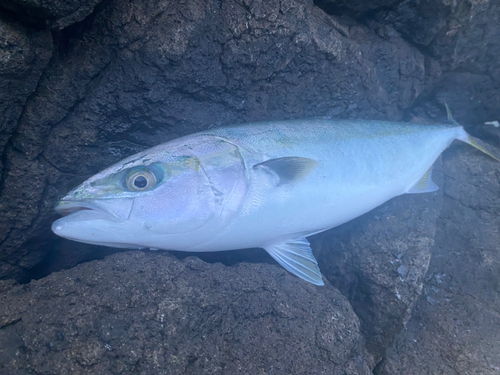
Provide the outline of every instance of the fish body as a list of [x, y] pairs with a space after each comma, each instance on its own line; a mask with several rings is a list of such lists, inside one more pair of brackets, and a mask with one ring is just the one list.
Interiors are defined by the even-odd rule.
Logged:
[[489, 153], [459, 125], [424, 125], [378, 121], [309, 119], [245, 124], [213, 129], [183, 137], [157, 146], [132, 156], [95, 175], [71, 192], [58, 203], [55, 209], [66, 216], [53, 223], [52, 230], [58, 235], [77, 241], [116, 247], [193, 251], [215, 251], [262, 247], [289, 271], [309, 282], [322, 286], [322, 277], [306, 237], [337, 226], [363, 214], [400, 194], [430, 192], [438, 189], [429, 176], [432, 166], [441, 153], [457, 138]]

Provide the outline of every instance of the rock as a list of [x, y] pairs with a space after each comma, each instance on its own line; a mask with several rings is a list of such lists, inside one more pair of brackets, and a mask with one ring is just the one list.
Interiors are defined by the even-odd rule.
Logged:
[[330, 14], [343, 14], [347, 13], [352, 14], [364, 13], [369, 12], [381, 8], [387, 8], [392, 7], [399, 3], [402, 0], [314, 0], [315, 4], [323, 9]]
[[371, 374], [363, 360], [363, 340], [359, 331], [359, 321], [343, 296], [328, 284], [321, 288], [308, 284], [289, 274], [277, 265], [241, 264], [235, 267], [226, 267], [221, 264], [209, 264], [193, 257], [180, 261], [165, 252], [147, 253], [133, 251], [110, 256], [103, 261], [94, 261], [12, 289], [0, 297], [0, 372], [7, 374], [19, 373], [84, 374], [207, 374]]
[[500, 8], [495, 0], [476, 1], [460, 0], [451, 2], [447, 0], [402, 0], [395, 8], [382, 10], [376, 16], [379, 20], [391, 24], [408, 39], [415, 43], [426, 47], [434, 58], [438, 59], [446, 71], [456, 71], [481, 73], [498, 71], [500, 64], [495, 58], [500, 50], [499, 32], [496, 21], [500, 15]]
[[[381, 360], [386, 350], [393, 342], [396, 335], [402, 328], [411, 315], [412, 309], [420, 294], [429, 263], [436, 229], [436, 222], [442, 207], [442, 189], [434, 193], [426, 194], [405, 195], [397, 198], [363, 216], [312, 239], [313, 247], [316, 251], [320, 267], [325, 277], [348, 298], [360, 320], [363, 334], [367, 341], [366, 346], [373, 357], [371, 364], [372, 368]], [[442, 186], [439, 162], [433, 174], [433, 181]]]
[[323, 115], [342, 117], [400, 119], [404, 111], [427, 87], [428, 79], [425, 59], [420, 52], [406, 43], [395, 32], [383, 39], [366, 27], [351, 21], [329, 16], [308, 2], [296, 0], [259, 2], [197, 1], [166, 4], [160, 1], [137, 0], [132, 3], [112, 1], [101, 7], [78, 27], [62, 30], [57, 51], [35, 92], [26, 104], [12, 149], [3, 155], [9, 164], [9, 174], [1, 181], [0, 204], [11, 216], [0, 223], [0, 234], [5, 234], [0, 249], [0, 278], [29, 279], [44, 259], [53, 259], [64, 268], [74, 266], [78, 261], [98, 256], [100, 249], [86, 247], [92, 253], [69, 257], [59, 256], [57, 252], [61, 247], [48, 228], [56, 216], [52, 208], [58, 198], [88, 177], [128, 155], [170, 139], [214, 126], [248, 121], [296, 118]]
[[452, 109], [455, 117], [460, 123], [476, 125], [499, 117], [500, 97], [498, 93], [500, 70], [500, 32], [498, 24], [500, 17], [500, 8], [495, 0], [478, 1], [460, 0], [455, 1], [441, 0], [403, 0], [393, 9], [385, 9], [376, 13], [375, 18], [383, 24], [390, 24], [413, 44], [422, 46], [423, 50], [427, 51], [426, 56], [436, 60], [444, 73], [440, 82], [435, 85], [435, 91], [430, 99], [436, 103], [446, 101]]
[[11, 11], [16, 13], [20, 17], [29, 22], [43, 24], [55, 29], [62, 29], [75, 23], [83, 20], [92, 13], [94, 9], [102, 0], [88, 0], [84, 1], [78, 0], [53, 0], [49, 1], [29, 0], [2, 0], [2, 6]]
[[[19, 180], [25, 177], [23, 173], [27, 172], [32, 180], [26, 180], [21, 184], [13, 187], [17, 195], [24, 196], [25, 192], [21, 191], [22, 185], [28, 183], [29, 187], [26, 193], [30, 198], [26, 202], [35, 202], [41, 197], [33, 195], [33, 191], [41, 187], [37, 181], [36, 160], [32, 164], [29, 173], [26, 167], [16, 168], [13, 162], [16, 158], [21, 157], [19, 151], [13, 147], [13, 141], [16, 137], [20, 117], [28, 99], [34, 92], [41, 76], [49, 61], [52, 54], [52, 38], [49, 31], [39, 31], [31, 30], [6, 15], [0, 14], [0, 155], [0, 192], [9, 194], [4, 184], [10, 174]], [[8, 243], [13, 230], [16, 226], [19, 215], [23, 215], [25, 209], [29, 210], [38, 209], [24, 205], [16, 205], [7, 200], [0, 200], [0, 244]], [[28, 251], [29, 239], [25, 238], [25, 249], [4, 247], [0, 253], [0, 278], [17, 278], [21, 276], [22, 258]]]
[[399, 333], [394, 344], [387, 352], [387, 356], [374, 373], [378, 375], [407, 374], [498, 374], [500, 367], [500, 315], [500, 259], [498, 251], [500, 240], [500, 218], [498, 214], [500, 207], [500, 167], [498, 163], [473, 150], [455, 149], [445, 155], [443, 168], [445, 177], [443, 209], [439, 219], [431, 262], [424, 286], [424, 292], [417, 303], [413, 316], [408, 323], [405, 330]]
[[[4, 153], [5, 147], [17, 126], [19, 118], [27, 99], [35, 90], [38, 82], [51, 57], [52, 47], [52, 39], [49, 31], [36, 31], [30, 30], [6, 15], [0, 13], [0, 122], [1, 126], [0, 139], [0, 154]], [[3, 168], [4, 157], [0, 162], [0, 178]]]
[[[164, 141], [213, 126], [257, 120], [287, 119], [323, 115], [339, 118], [402, 119], [414, 116], [437, 120], [443, 119], [442, 101], [448, 102], [457, 120], [467, 125], [499, 120], [500, 48], [499, 8], [495, 1], [401, 0], [329, 1], [338, 16], [329, 16], [306, 0], [260, 0], [165, 2], [159, 0], [56, 2], [3, 0], [2, 9], [11, 9], [0, 16], [0, 119], [3, 126], [0, 138], [2, 173], [0, 180], [0, 288], [4, 292], [5, 310], [0, 337], [0, 373], [73, 372], [71, 365], [81, 373], [156, 372], [155, 357], [162, 371], [269, 373], [311, 372], [366, 373], [366, 365], [378, 374], [446, 373], [451, 367], [458, 372], [490, 373], [500, 367], [495, 360], [498, 319], [498, 253], [491, 250], [498, 245], [498, 171], [479, 160], [476, 165], [452, 152], [445, 159], [445, 199], [439, 194], [401, 197], [357, 220], [313, 239], [313, 246], [330, 285], [324, 290], [310, 289], [274, 266], [266, 265], [262, 253], [251, 260], [260, 264], [237, 264], [248, 256], [219, 254], [205, 258], [235, 265], [230, 267], [188, 259], [180, 261], [165, 255], [123, 253], [21, 286], [15, 285], [116, 251], [56, 239], [48, 229], [56, 216], [52, 208], [59, 197], [94, 173], [128, 155]], [[324, 336], [311, 316], [322, 316], [342, 310], [343, 320]], [[490, 126], [470, 128], [480, 138], [500, 146], [498, 130]], [[288, 316], [276, 304], [260, 305], [271, 295], [294, 309]], [[360, 320], [361, 328], [334, 286], [348, 298]], [[470, 184], [458, 167], [478, 174]], [[217, 279], [213, 270], [227, 274], [233, 284]], [[359, 328], [366, 339], [367, 354], [363, 354]], [[169, 324], [161, 327], [161, 311], [165, 311]], [[327, 342], [330, 336], [339, 349], [335, 352]], [[283, 272], [279, 283], [269, 275]], [[435, 254], [426, 280], [431, 250]], [[165, 291], [178, 300], [164, 300]], [[175, 286], [162, 280], [179, 280]], [[197, 320], [182, 319], [193, 313]], [[263, 276], [260, 284], [251, 275]], [[171, 347], [164, 339], [175, 338]]]

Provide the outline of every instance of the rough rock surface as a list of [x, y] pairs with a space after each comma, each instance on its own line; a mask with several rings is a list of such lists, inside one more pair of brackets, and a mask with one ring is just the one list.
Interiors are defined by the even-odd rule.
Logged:
[[[14, 147], [12, 141], [12, 136], [15, 131], [28, 99], [34, 93], [40, 78], [48, 64], [52, 54], [52, 37], [49, 31], [36, 31], [24, 26], [10, 17], [0, 13], [0, 155], [0, 195], [7, 193], [5, 185], [13, 162], [18, 158], [23, 158], [19, 150]], [[28, 196], [29, 198], [14, 209], [4, 200], [0, 201], [0, 248], [16, 224], [17, 217], [27, 210], [38, 210], [38, 207], [33, 207], [37, 189], [43, 189], [43, 184], [35, 179], [24, 182], [31, 187], [25, 192], [21, 192], [20, 186], [12, 186], [20, 196]], [[0, 250], [0, 278], [13, 278], [15, 273], [19, 273], [19, 268], [24, 266], [19, 261], [21, 257], [29, 252], [29, 248], [22, 249], [17, 247], [9, 251], [4, 249]], [[13, 171], [20, 180], [25, 176], [29, 176], [34, 167], [24, 165], [24, 167]], [[24, 241], [30, 241], [26, 237]]]
[[452, 106], [455, 117], [463, 123], [480, 123], [500, 117], [500, 93], [498, 89], [500, 85], [500, 32], [498, 25], [500, 18], [500, 4], [494, 0], [479, 1], [461, 0], [452, 1], [446, 0], [404, 0], [395, 4], [394, 9], [385, 9], [377, 13], [375, 17], [380, 23], [393, 25], [405, 38], [415, 45], [429, 57], [438, 61], [444, 74], [441, 80], [434, 90], [433, 97], [440, 101], [446, 101]]
[[[412, 116], [443, 120], [442, 100], [447, 102], [458, 120], [483, 140], [500, 146], [500, 131], [480, 125], [484, 121], [500, 120], [500, 6], [496, 0], [342, 0], [314, 1], [328, 5], [335, 16], [329, 16], [306, 0], [194, 0], [175, 2], [165, 0], [47, 1], [4, 0], [0, 2], [0, 164], [0, 290], [13, 289], [4, 298], [25, 302], [24, 311], [20, 302], [0, 330], [2, 366], [21, 366], [17, 373], [50, 372], [55, 364], [74, 364], [81, 372], [144, 368], [145, 373], [156, 373], [148, 361], [134, 361], [117, 335], [110, 349], [100, 347], [105, 330], [95, 324], [115, 316], [130, 325], [117, 329], [154, 359], [155, 353], [137, 327], [165, 352], [188, 346], [168, 347], [162, 334], [154, 336], [155, 315], [148, 308], [159, 310], [162, 292], [172, 286], [154, 285], [155, 300], [133, 294], [147, 289], [137, 276], [127, 284], [126, 268], [153, 280], [149, 255], [119, 255], [17, 288], [16, 284], [114, 251], [57, 239], [49, 231], [55, 200], [93, 173], [143, 148], [208, 127], [246, 121], [327, 115], [340, 118], [408, 119]], [[445, 154], [445, 198], [441, 194], [400, 197], [362, 218], [312, 240], [325, 276], [348, 298], [360, 320], [368, 354], [353, 362], [314, 346], [307, 360], [274, 369], [291, 371], [317, 363], [339, 367], [341, 363], [353, 363], [350, 374], [364, 373], [363, 360], [370, 368], [383, 358], [373, 371], [378, 374], [465, 373], [497, 374], [500, 354], [499, 337], [498, 169], [472, 150], [462, 149]], [[222, 285], [233, 293], [218, 301], [229, 306], [233, 298], [257, 298], [271, 290], [287, 301], [277, 285], [285, 271], [263, 264], [270, 259], [253, 255], [260, 265], [240, 265], [234, 268], [160, 256], [172, 270], [178, 267], [210, 275], [215, 271], [246, 273], [257, 291], [249, 296], [222, 282], [211, 293]], [[321, 291], [301, 285], [294, 294], [300, 324], [333, 307], [316, 304], [338, 293], [334, 290]], [[306, 350], [300, 341], [314, 322], [308, 320], [295, 334], [290, 325], [260, 345], [276, 339], [286, 358], [296, 359]], [[123, 265], [134, 256], [142, 260], [112, 271], [115, 285], [109, 290], [79, 283], [91, 274], [94, 280], [111, 280], [91, 272], [92, 267], [108, 267], [108, 259]], [[200, 355], [211, 356], [200, 343], [204, 337], [189, 336], [196, 344], [186, 366], [173, 355], [166, 359], [171, 366], [201, 372]], [[209, 294], [200, 278], [179, 311], [205, 311], [195, 290]], [[259, 362], [249, 360], [252, 353], [241, 349], [232, 359], [246, 361], [242, 371], [260, 365], [267, 374], [273, 356]], [[142, 316], [127, 317], [136, 310], [119, 310], [114, 301], [143, 301]], [[213, 331], [205, 331], [214, 351], [225, 336], [224, 326], [212, 325]], [[233, 265], [250, 253], [206, 255], [208, 261], [220, 260]], [[251, 307], [256, 331], [274, 316]], [[64, 276], [68, 294], [57, 295], [54, 282]], [[234, 327], [245, 328], [247, 315], [233, 315]], [[57, 319], [68, 319], [63, 337], [56, 331]], [[260, 285], [251, 274], [272, 269]], [[193, 336], [188, 325], [174, 316], [171, 321]], [[353, 353], [360, 353], [358, 332], [351, 342]], [[99, 305], [89, 292], [98, 290], [106, 304]], [[38, 321], [37, 313], [50, 310], [57, 314]], [[418, 298], [430, 258], [432, 263], [423, 288], [424, 296]], [[261, 358], [276, 349], [274, 344], [261, 349]], [[288, 317], [268, 324], [281, 328]], [[73, 308], [57, 303], [74, 299]], [[97, 305], [98, 317], [85, 309]], [[289, 347], [280, 334], [294, 338]], [[131, 288], [118, 289], [118, 279]], [[206, 315], [198, 320], [205, 329]], [[50, 341], [42, 329], [54, 335]]]
[[[0, 153], [3, 153], [6, 144], [16, 127], [20, 116], [27, 99], [35, 90], [39, 80], [50, 59], [52, 52], [52, 38], [50, 32], [30, 30], [6, 15], [0, 14]], [[0, 180], [3, 167], [4, 160], [0, 160]]]
[[53, 0], [49, 1], [31, 0], [2, 0], [0, 3], [1, 6], [15, 13], [24, 20], [33, 23], [39, 23], [55, 29], [62, 29], [75, 23], [83, 20], [92, 13], [94, 9], [102, 0]]
[[[407, 195], [395, 198], [388, 203], [355, 220], [315, 237], [311, 240], [318, 255], [318, 261], [325, 277], [349, 299], [362, 324], [362, 331], [367, 341], [366, 347], [373, 356], [372, 366], [380, 361], [385, 351], [392, 343], [396, 334], [401, 330], [410, 316], [412, 308], [420, 294], [429, 263], [436, 229], [436, 222], [442, 207], [442, 190], [429, 194]], [[439, 164], [435, 169], [433, 179], [437, 184], [442, 185]]]
[[388, 351], [386, 357], [374, 373], [380, 375], [405, 374], [409, 375], [432, 374], [473, 374], [496, 375], [500, 372], [500, 265], [499, 249], [500, 237], [500, 165], [472, 150], [452, 150], [444, 156], [443, 170], [445, 175], [443, 210], [438, 221], [434, 248], [430, 266], [424, 285], [424, 291], [405, 330], [398, 335], [395, 343]]
[[0, 297], [0, 373], [8, 374], [209, 374], [371, 374], [363, 360], [363, 340], [359, 330], [359, 322], [346, 299], [330, 285], [320, 288], [303, 282], [275, 265], [258, 265], [242, 264], [236, 267], [226, 267], [221, 264], [211, 265], [193, 257], [180, 261], [165, 253], [128, 252], [111, 256], [105, 260], [87, 263], [70, 270], [52, 274], [44, 279], [14, 288]]
[[[133, 2], [114, 0], [106, 3], [71, 34], [61, 36], [58, 51], [39, 83], [37, 91], [27, 103], [12, 141], [14, 151], [6, 151], [2, 157], [9, 163], [9, 171], [2, 182], [0, 204], [10, 215], [8, 219], [0, 216], [0, 278], [22, 279], [51, 252], [51, 259], [58, 258], [56, 240], [48, 228], [55, 217], [52, 207], [57, 199], [90, 175], [130, 154], [163, 141], [212, 126], [256, 120], [296, 118], [321, 115], [393, 119], [400, 119], [404, 111], [430, 84], [424, 56], [395, 33], [383, 38], [365, 26], [329, 16], [308, 2], [295, 0], [274, 0], [265, 2], [211, 1], [167, 2], [156, 0], [138, 0]], [[88, 256], [80, 249], [63, 262], [60, 267], [71, 267]]]

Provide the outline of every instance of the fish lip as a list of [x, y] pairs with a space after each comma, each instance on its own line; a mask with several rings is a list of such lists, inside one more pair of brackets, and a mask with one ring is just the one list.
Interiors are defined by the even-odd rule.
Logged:
[[105, 209], [105, 208], [90, 201], [80, 200], [67, 200], [63, 199], [58, 202], [54, 208], [57, 213], [64, 217], [68, 216], [77, 212], [85, 210], [100, 212], [110, 216], [110, 217], [114, 222], [120, 219], [115, 213], [110, 210]]

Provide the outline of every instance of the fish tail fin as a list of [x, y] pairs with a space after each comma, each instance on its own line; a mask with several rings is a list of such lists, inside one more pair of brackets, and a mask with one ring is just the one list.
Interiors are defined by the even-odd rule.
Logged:
[[472, 146], [486, 154], [495, 160], [500, 161], [500, 155], [497, 150], [494, 150], [493, 146], [490, 145], [477, 138], [474, 137], [465, 132], [465, 130], [462, 130], [462, 134], [457, 139], [466, 143]]
[[[457, 139], [466, 143], [472, 146], [496, 160], [500, 162], [500, 156], [498, 152], [493, 151], [493, 147], [479, 139], [472, 136], [467, 133], [462, 126], [461, 133], [457, 138]], [[447, 114], [448, 121], [456, 125], [459, 125], [453, 117], [450, 109], [446, 102], [444, 102]]]

